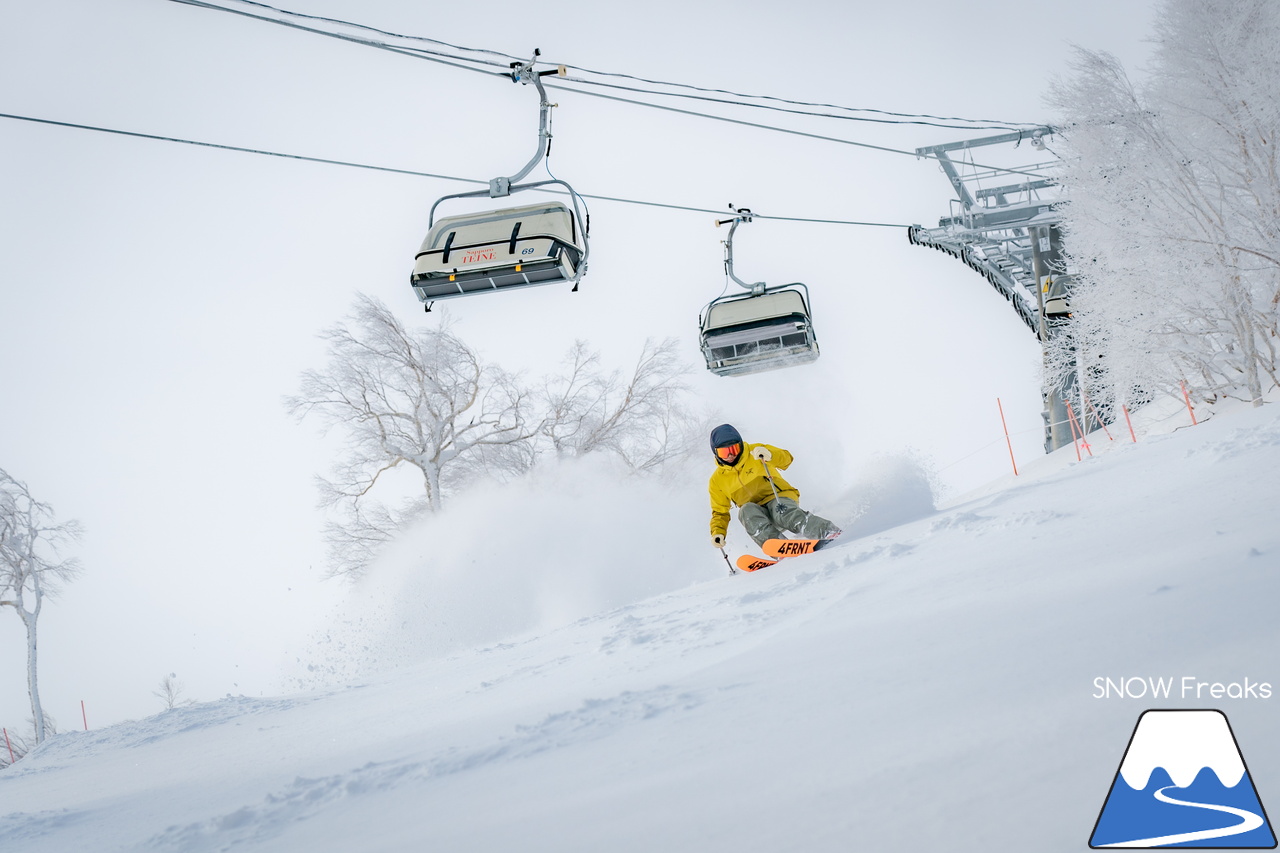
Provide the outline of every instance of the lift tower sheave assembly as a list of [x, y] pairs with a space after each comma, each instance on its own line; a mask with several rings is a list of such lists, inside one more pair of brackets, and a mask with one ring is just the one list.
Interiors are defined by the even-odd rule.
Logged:
[[[1062, 266], [1057, 185], [1044, 174], [1053, 162], [1010, 168], [983, 166], [955, 159], [979, 148], [1028, 142], [1035, 151], [1045, 151], [1044, 138], [1053, 134], [1053, 127], [1043, 126], [1034, 129], [916, 149], [917, 156], [936, 160], [957, 193], [949, 215], [940, 219], [937, 228], [927, 229], [916, 224], [907, 230], [911, 244], [938, 249], [959, 260], [984, 277], [1006, 299], [1024, 324], [1045, 344], [1054, 335], [1069, 312], [1069, 278]], [[1075, 385], [1074, 377], [1064, 389], [1045, 389], [1046, 452], [1071, 442], [1063, 400]]]

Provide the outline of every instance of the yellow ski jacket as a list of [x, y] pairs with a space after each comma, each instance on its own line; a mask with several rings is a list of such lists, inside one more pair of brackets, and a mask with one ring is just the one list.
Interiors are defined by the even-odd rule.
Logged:
[[[799, 491], [784, 480], [778, 472], [788, 467], [794, 459], [789, 451], [763, 443], [750, 444], [744, 443], [744, 449], [733, 466], [718, 464], [709, 481], [709, 491], [711, 507], [710, 532], [714, 535], [726, 535], [730, 517], [731, 505], [740, 506], [749, 503], [766, 504], [774, 500], [774, 492], [766, 475], [766, 465], [778, 495], [799, 502]], [[768, 464], [751, 456], [751, 451], [759, 447], [765, 447], [771, 452], [772, 459]]]

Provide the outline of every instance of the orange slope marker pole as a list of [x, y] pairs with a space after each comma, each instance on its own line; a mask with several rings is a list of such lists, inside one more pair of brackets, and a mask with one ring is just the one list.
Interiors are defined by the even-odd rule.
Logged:
[[1011, 461], [1013, 469], [1014, 475], [1018, 477], [1018, 472], [1007, 425], [1000, 398], [997, 398], [998, 406]]
[[1074, 417], [1070, 413], [1070, 404], [1064, 397], [1063, 402], [1068, 405], [1069, 413], [1068, 424], [1073, 437], [1073, 447], [1077, 454], [1078, 461], [1082, 461], [1078, 443], [1078, 435]]
[[1190, 414], [1193, 426], [1198, 424], [1198, 423], [1190, 400], [1185, 381], [1180, 383], [1186, 405]]
[[1122, 406], [1122, 407], [1131, 436], [1133, 443], [1136, 443], [1136, 436], [1131, 421], [1127, 405]]
[[1081, 423], [1074, 413], [1074, 410], [1069, 400], [1067, 400], [1068, 412], [1070, 417], [1079, 433], [1081, 443], [1090, 457], [1092, 457], [1091, 447], [1088, 442]]

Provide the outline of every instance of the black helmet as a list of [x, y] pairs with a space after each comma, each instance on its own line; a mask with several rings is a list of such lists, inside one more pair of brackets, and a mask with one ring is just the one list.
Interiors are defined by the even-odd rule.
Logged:
[[[717, 463], [723, 465], [733, 465], [741, 453], [744, 442], [739, 432], [732, 425], [722, 424], [713, 429], [710, 436], [710, 447], [716, 455]], [[736, 444], [738, 448], [737, 453], [732, 455], [731, 459], [722, 458], [717, 451], [721, 448], [731, 447]]]

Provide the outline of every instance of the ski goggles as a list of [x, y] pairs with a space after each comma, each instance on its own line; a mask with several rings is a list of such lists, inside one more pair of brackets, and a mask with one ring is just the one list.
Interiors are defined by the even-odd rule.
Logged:
[[730, 445], [714, 448], [715, 454], [721, 459], [727, 461], [731, 460], [738, 456], [742, 450], [742, 443], [735, 443]]

